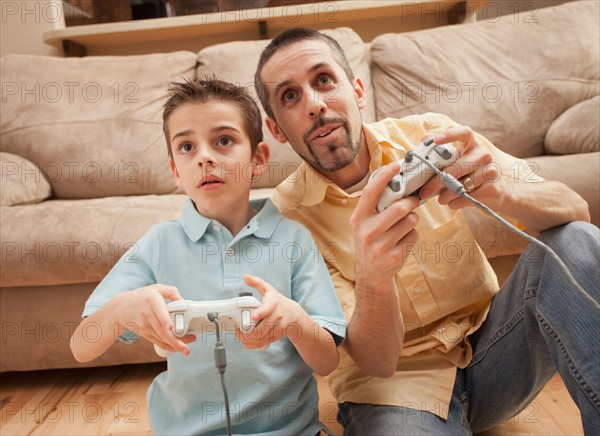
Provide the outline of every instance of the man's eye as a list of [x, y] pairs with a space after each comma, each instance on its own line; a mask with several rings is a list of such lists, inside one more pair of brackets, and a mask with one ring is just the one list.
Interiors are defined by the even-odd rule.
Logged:
[[296, 97], [297, 95], [298, 94], [294, 91], [289, 90], [291, 91], [286, 91], [283, 95], [283, 100], [284, 102], [288, 102], [293, 101]]
[[332, 78], [328, 75], [324, 75], [326, 74], [322, 75], [318, 78], [318, 84], [321, 85], [327, 85], [333, 82]]
[[232, 144], [233, 142], [233, 141], [230, 137], [226, 137], [226, 136], [224, 137], [220, 137], [218, 140], [218, 145], [221, 146], [228, 146]]

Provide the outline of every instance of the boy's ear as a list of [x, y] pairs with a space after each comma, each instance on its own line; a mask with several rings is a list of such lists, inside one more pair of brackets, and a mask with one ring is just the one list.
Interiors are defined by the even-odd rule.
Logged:
[[173, 160], [174, 159], [169, 159], [169, 165], [172, 173], [174, 177], [175, 182], [177, 187], [183, 189], [180, 185], [180, 176]]
[[287, 138], [283, 132], [281, 130], [277, 124], [275, 120], [268, 116], [265, 120], [266, 125], [273, 137], [279, 142], [283, 144], [287, 142]]
[[254, 165], [252, 169], [252, 176], [257, 177], [263, 174], [263, 173], [267, 168], [267, 164], [269, 160], [270, 154], [270, 149], [266, 142], [263, 141], [258, 144], [256, 152], [253, 161]]

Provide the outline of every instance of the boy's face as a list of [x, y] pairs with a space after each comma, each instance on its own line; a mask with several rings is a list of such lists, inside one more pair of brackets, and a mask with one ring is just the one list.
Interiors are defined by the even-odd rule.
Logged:
[[177, 185], [195, 202], [197, 210], [204, 216], [217, 219], [228, 214], [239, 213], [243, 204], [247, 205], [252, 177], [260, 175], [264, 170], [268, 156], [268, 148], [265, 143], [260, 143], [255, 156], [251, 156], [251, 144], [239, 109], [234, 104], [220, 101], [216, 99], [210, 99], [205, 102], [186, 103], [173, 112], [168, 121], [168, 126], [170, 145], [173, 155], [170, 165]]
[[350, 82], [344, 71], [335, 60], [328, 45], [319, 40], [305, 40], [293, 44], [274, 54], [264, 65], [261, 74], [262, 82], [270, 84], [269, 88], [270, 100], [275, 119], [267, 118], [267, 126], [275, 138], [281, 142], [288, 140], [297, 153], [318, 171], [326, 175], [344, 170], [355, 158], [361, 139], [361, 121], [360, 110], [365, 107], [366, 97], [362, 83], [358, 78]]

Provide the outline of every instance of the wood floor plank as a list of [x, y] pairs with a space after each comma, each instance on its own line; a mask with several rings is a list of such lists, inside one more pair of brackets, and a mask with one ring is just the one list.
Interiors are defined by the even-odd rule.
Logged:
[[[130, 365], [114, 367], [29, 372], [0, 374], [0, 426], [2, 435], [151, 435], [148, 422], [145, 396], [148, 387], [154, 377], [167, 368], [164, 363]], [[537, 398], [520, 414], [492, 430], [485, 432], [480, 436], [523, 435], [583, 435], [579, 412], [559, 377], [555, 376]], [[339, 436], [343, 430], [336, 421], [335, 404], [332, 396], [322, 397], [321, 420]], [[327, 382], [317, 377], [319, 385]]]

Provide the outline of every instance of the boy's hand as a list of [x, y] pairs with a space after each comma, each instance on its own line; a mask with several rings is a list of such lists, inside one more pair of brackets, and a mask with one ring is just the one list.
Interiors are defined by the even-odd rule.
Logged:
[[272, 286], [260, 278], [245, 274], [243, 278], [246, 284], [256, 289], [262, 297], [262, 306], [253, 314], [252, 319], [257, 324], [254, 329], [248, 333], [244, 333], [237, 329], [236, 335], [246, 349], [255, 349], [262, 348], [288, 335], [288, 327], [294, 328], [294, 324], [298, 325], [301, 314], [304, 311], [298, 303], [282, 295]]
[[138, 334], [164, 350], [180, 352], [185, 355], [189, 355], [190, 351], [186, 344], [196, 340], [195, 335], [187, 335], [181, 338], [176, 337], [173, 332], [173, 326], [164, 299], [173, 301], [183, 299], [175, 287], [159, 284], [155, 284], [120, 294], [119, 299], [117, 318], [120, 326], [134, 325]]

